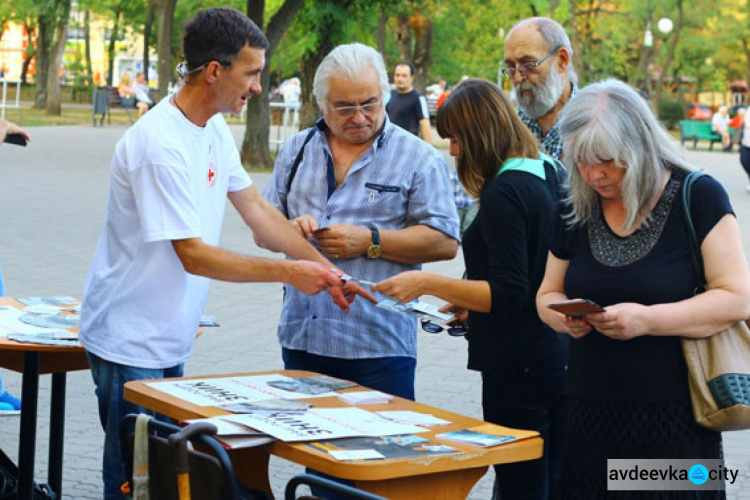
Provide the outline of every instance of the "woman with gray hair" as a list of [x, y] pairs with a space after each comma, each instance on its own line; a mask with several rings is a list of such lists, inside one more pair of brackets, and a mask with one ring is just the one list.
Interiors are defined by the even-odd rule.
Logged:
[[[569, 403], [563, 466], [563, 497], [579, 499], [607, 497], [607, 459], [709, 459], [722, 457], [721, 435], [696, 425], [693, 416], [680, 337], [707, 337], [750, 315], [750, 280], [737, 223], [726, 192], [718, 182], [707, 175], [698, 179], [692, 188], [693, 217], [706, 270], [707, 292], [694, 295], [696, 284], [680, 192], [690, 167], [681, 157], [679, 148], [654, 117], [645, 101], [632, 88], [615, 80], [605, 80], [581, 90], [564, 109], [560, 120], [566, 162], [569, 167], [569, 202], [561, 206], [553, 226], [545, 276], [536, 298], [540, 318], [554, 330], [571, 336], [568, 389]], [[605, 310], [574, 319], [547, 306], [571, 298], [592, 299]], [[623, 492], [623, 498], [688, 498], [724, 498], [724, 491]]]

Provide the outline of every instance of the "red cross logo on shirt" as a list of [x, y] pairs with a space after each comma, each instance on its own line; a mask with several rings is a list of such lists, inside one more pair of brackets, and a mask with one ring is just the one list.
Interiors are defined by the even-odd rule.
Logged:
[[216, 182], [217, 170], [216, 166], [211, 162], [209, 164], [207, 178], [207, 185], [210, 189], [211, 188], [215, 185]]

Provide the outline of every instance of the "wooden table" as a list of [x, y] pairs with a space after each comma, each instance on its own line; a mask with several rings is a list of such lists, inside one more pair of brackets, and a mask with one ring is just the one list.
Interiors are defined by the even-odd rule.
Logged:
[[[89, 368], [83, 347], [66, 347], [24, 343], [9, 340], [3, 336], [0, 340], [0, 367], [22, 373], [22, 406], [19, 439], [18, 467], [19, 471], [18, 500], [32, 500], [36, 438], [39, 377], [42, 374], [52, 374], [50, 413], [48, 478], [48, 482], [53, 491], [61, 498], [65, 408], [66, 372]], [[0, 305], [11, 306], [21, 309], [27, 307], [13, 298], [0, 296]]]
[[[457, 454], [371, 461], [356, 463], [337, 461], [328, 454], [301, 443], [276, 441], [259, 447], [229, 450], [237, 477], [243, 485], [271, 493], [268, 477], [269, 456], [274, 455], [312, 468], [323, 473], [352, 481], [355, 487], [395, 500], [403, 499], [428, 498], [432, 500], [455, 500], [465, 498], [490, 465], [530, 460], [542, 457], [543, 441], [539, 436], [489, 448], [476, 447], [455, 442], [446, 443], [462, 452]], [[124, 398], [129, 401], [177, 420], [215, 416], [228, 413], [218, 408], [198, 406], [150, 387], [152, 380], [129, 382], [125, 385]], [[359, 406], [371, 411], [390, 410], [409, 410], [429, 414], [451, 421], [451, 425], [436, 427], [419, 435], [431, 439], [437, 434], [485, 424], [479, 420], [416, 402], [395, 397], [390, 403]], [[197, 377], [187, 378], [218, 378], [260, 375], [273, 373], [295, 378], [318, 375], [312, 372], [292, 370]], [[318, 407], [347, 407], [351, 406], [334, 397], [308, 399]], [[363, 390], [358, 387], [349, 390]]]

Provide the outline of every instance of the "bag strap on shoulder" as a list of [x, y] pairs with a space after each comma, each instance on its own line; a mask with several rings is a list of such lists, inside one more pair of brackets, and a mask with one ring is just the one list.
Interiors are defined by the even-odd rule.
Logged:
[[305, 148], [309, 141], [310, 141], [317, 130], [317, 127], [313, 126], [310, 130], [303, 143], [298, 153], [292, 166], [286, 187], [287, 189], [287, 193], [290, 191], [293, 180], [297, 173], [300, 164], [303, 158]]
[[686, 227], [688, 232], [691, 258], [696, 278], [698, 282], [695, 293], [699, 293], [705, 291], [707, 287], [703, 260], [694, 224], [692, 218], [691, 205], [692, 186], [697, 179], [705, 175], [702, 171], [692, 171], [684, 178], [682, 189], [682, 197], [683, 209]]

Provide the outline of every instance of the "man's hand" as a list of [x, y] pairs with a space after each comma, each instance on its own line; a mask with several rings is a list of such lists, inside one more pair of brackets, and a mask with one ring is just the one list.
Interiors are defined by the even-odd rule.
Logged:
[[305, 239], [313, 238], [313, 232], [318, 229], [317, 221], [313, 216], [309, 215], [303, 215], [291, 220], [292, 224], [300, 233]]
[[347, 301], [350, 303], [354, 301], [356, 295], [360, 296], [372, 303], [375, 304], [379, 301], [367, 290], [357, 283], [353, 281], [349, 281], [344, 284], [343, 289], [344, 296], [345, 296]]
[[27, 141], [31, 141], [29, 134], [24, 130], [15, 124], [4, 119], [0, 119], [0, 145], [2, 144], [8, 134], [21, 134]]
[[[307, 295], [314, 295], [324, 290], [327, 290], [333, 287], [342, 288], [342, 282], [337, 274], [329, 268], [320, 263], [302, 260], [290, 262], [292, 267], [289, 273], [289, 277], [285, 281]], [[343, 299], [343, 293], [341, 293], [342, 301]]]
[[364, 227], [348, 224], [335, 224], [326, 228], [326, 230], [316, 231], [313, 235], [318, 245], [319, 249], [332, 259], [349, 259], [359, 257], [365, 254], [371, 242], [371, 231]]

